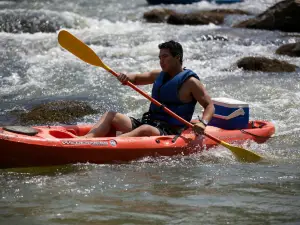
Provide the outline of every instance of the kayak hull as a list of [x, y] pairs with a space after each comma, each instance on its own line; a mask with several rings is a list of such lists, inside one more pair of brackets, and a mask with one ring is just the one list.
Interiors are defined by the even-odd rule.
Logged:
[[[201, 135], [197, 136], [189, 129], [185, 131], [178, 137], [173, 135], [167, 136], [137, 137], [126, 138], [120, 137], [108, 137], [84, 139], [78, 139], [76, 135], [81, 136], [88, 132], [91, 127], [90, 125], [67, 125], [65, 126], [45, 126], [33, 127], [39, 132], [33, 136], [11, 132], [0, 128], [0, 148], [1, 146], [0, 168], [24, 167], [62, 165], [73, 163], [92, 163], [101, 164], [127, 162], [145, 157], [170, 156], [182, 154], [186, 155], [202, 151], [218, 145], [213, 140]], [[259, 143], [263, 143], [274, 134], [275, 130], [274, 125], [268, 122], [262, 121], [255, 121], [255, 123], [249, 123], [249, 129], [237, 130], [224, 130], [219, 128], [208, 126], [206, 132], [215, 137], [226, 142], [239, 144], [247, 140], [252, 140]]]

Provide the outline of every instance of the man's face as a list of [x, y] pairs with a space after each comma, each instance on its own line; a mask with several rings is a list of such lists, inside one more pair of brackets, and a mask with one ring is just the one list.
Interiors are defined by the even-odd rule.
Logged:
[[178, 62], [179, 64], [179, 56], [173, 57], [169, 49], [160, 49], [159, 57], [160, 61], [160, 65], [163, 71], [166, 72], [170, 71]]

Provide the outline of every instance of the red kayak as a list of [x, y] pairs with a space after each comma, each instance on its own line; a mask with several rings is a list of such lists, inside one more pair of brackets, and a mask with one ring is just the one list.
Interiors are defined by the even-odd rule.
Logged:
[[[208, 149], [219, 144], [209, 138], [204, 136], [197, 136], [189, 129], [185, 130], [180, 136], [166, 136], [134, 137], [128, 138], [112, 136], [99, 138], [82, 139], [76, 138], [87, 133], [90, 129], [92, 125], [68, 125], [64, 126], [48, 126], [26, 127], [6, 127], [0, 128], [0, 145], [1, 147], [0, 168], [42, 166], [61, 165], [73, 163], [87, 163], [85, 162], [100, 164], [126, 162], [139, 159], [148, 156], [152, 157], [163, 156], [171, 156], [179, 154], [186, 155]], [[206, 132], [226, 142], [233, 143], [241, 143], [247, 140], [252, 140], [258, 143], [263, 143], [274, 134], [275, 130], [273, 123], [262, 121], [250, 121], [247, 129], [231, 130], [226, 130], [211, 126], [207, 127]]]

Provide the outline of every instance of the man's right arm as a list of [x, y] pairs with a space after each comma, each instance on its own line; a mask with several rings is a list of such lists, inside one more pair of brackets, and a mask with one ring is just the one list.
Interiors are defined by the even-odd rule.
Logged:
[[139, 74], [130, 74], [126, 75], [124, 74], [120, 74], [120, 78], [119, 80], [123, 83], [127, 81], [126, 76], [128, 77], [128, 81], [136, 85], [142, 85], [153, 84], [156, 79], [160, 73], [160, 70], [154, 70], [152, 71]]

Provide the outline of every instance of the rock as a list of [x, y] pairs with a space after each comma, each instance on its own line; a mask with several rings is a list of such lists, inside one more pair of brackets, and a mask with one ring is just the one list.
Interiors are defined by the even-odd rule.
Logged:
[[191, 25], [205, 25], [210, 23], [219, 24], [223, 23], [225, 14], [212, 13], [210, 12], [192, 12], [194, 13], [184, 14], [178, 14], [180, 13], [172, 14], [170, 15], [167, 20], [167, 23], [175, 25], [186, 25], [184, 24]]
[[300, 27], [299, 23], [300, 19], [300, 0], [286, 0], [278, 3], [271, 7], [261, 14], [251, 19], [244, 21], [233, 26], [233, 27], [240, 28], [262, 29], [271, 30], [279, 30], [289, 32], [300, 32]]
[[280, 61], [276, 59], [270, 59], [263, 57], [246, 57], [244, 58], [243, 58], [237, 62], [237, 66], [244, 69], [245, 70], [259, 71], [268, 72], [294, 72], [298, 68], [296, 65], [290, 64], [284, 61]]
[[162, 9], [155, 9], [148, 12], [144, 13], [144, 18], [148, 22], [157, 22], [155, 23], [166, 22], [171, 24], [180, 25], [186, 24], [193, 25], [202, 25], [212, 23], [218, 24], [223, 23], [225, 15], [231, 14], [248, 15], [249, 15], [249, 13], [242, 10], [234, 9], [218, 9], [207, 11], [196, 11], [189, 13], [182, 14], [172, 10], [164, 8], [160, 8]]
[[86, 115], [98, 113], [87, 104], [88, 103], [77, 101], [70, 101], [58, 100], [60, 101], [51, 102], [36, 106], [27, 113], [23, 113], [20, 117], [20, 121], [21, 125], [43, 124], [44, 125], [48, 123], [58, 122], [61, 123], [69, 123], [75, 120], [80, 117], [82, 117]]
[[281, 46], [276, 50], [276, 54], [283, 55], [287, 55], [293, 57], [300, 57], [300, 42], [295, 43], [287, 44]]
[[173, 13], [175, 13], [175, 11], [169, 9], [161, 8], [159, 9], [154, 9], [148, 12], [145, 12], [143, 16], [144, 19], [148, 22], [157, 23], [166, 22], [167, 18]]
[[235, 9], [213, 9], [215, 10], [203, 11], [206, 12], [217, 13], [227, 15], [250, 15], [252, 14], [248, 12], [243, 10]]

